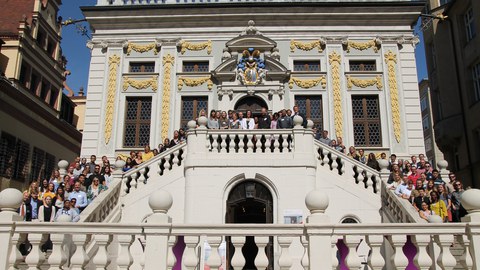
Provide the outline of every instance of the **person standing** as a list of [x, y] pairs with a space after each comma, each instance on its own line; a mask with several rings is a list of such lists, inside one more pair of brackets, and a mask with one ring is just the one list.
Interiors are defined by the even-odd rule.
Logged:
[[270, 129], [271, 125], [271, 119], [267, 112], [266, 108], [262, 108], [261, 111], [261, 116], [259, 117], [258, 124], [258, 129]]
[[[88, 201], [86, 193], [80, 190], [81, 186], [80, 182], [76, 181], [78, 182], [75, 182], [74, 189], [69, 195], [68, 199], [69, 199], [71, 202], [72, 198], [76, 198], [77, 202], [75, 206], [81, 211], [82, 211], [87, 207], [88, 203]], [[99, 176], [95, 176], [96, 179]]]

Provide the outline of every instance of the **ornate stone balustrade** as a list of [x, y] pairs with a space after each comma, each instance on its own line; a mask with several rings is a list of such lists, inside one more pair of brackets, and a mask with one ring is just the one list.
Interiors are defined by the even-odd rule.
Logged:
[[[334, 269], [338, 266], [346, 266], [352, 269], [358, 269], [366, 264], [372, 269], [404, 269], [409, 265], [415, 265], [420, 269], [429, 269], [432, 265], [442, 269], [471, 269], [480, 263], [480, 255], [476, 251], [480, 242], [480, 211], [479, 190], [469, 190], [464, 193], [463, 201], [470, 214], [464, 219], [468, 223], [444, 224], [440, 223], [420, 224], [405, 223], [389, 224], [331, 224], [325, 211], [328, 206], [328, 196], [320, 191], [314, 190], [307, 195], [305, 201], [311, 213], [304, 224], [294, 225], [272, 224], [225, 224], [221, 225], [173, 224], [167, 213], [172, 204], [170, 193], [160, 190], [151, 195], [148, 201], [153, 213], [144, 224], [114, 224], [96, 223], [93, 227], [75, 223], [40, 223], [18, 222], [14, 210], [21, 202], [21, 192], [8, 190], [0, 192], [0, 237], [3, 241], [0, 251], [1, 269], [103, 269], [108, 266], [129, 269], [135, 261], [144, 269], [170, 269], [176, 264], [181, 264], [184, 269], [196, 269], [197, 265], [205, 264], [216, 270], [222, 263], [222, 241], [228, 240], [236, 250], [252, 248], [251, 243], [259, 250], [258, 254], [246, 258], [241, 252], [235, 252], [229, 263], [235, 269], [242, 269], [246, 262], [254, 263], [257, 268], [264, 269], [270, 264], [278, 265], [278, 269]], [[134, 253], [131, 248], [136, 238], [144, 245], [140, 253]], [[42, 252], [42, 246], [49, 237], [52, 243], [52, 252]], [[96, 250], [87, 256], [87, 243], [94, 240], [96, 244]], [[184, 242], [183, 256], [174, 251], [177, 241]], [[18, 249], [26, 240], [31, 247], [23, 256]], [[211, 248], [210, 256], [204, 260], [205, 240]], [[267, 245], [273, 245], [276, 251], [271, 255]], [[453, 256], [452, 250], [459, 252], [459, 256]], [[409, 256], [404, 250], [414, 251]]]

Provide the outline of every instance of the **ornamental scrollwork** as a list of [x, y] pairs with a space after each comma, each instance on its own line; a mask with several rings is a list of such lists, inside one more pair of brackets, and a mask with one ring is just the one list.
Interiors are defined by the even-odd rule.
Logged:
[[381, 76], [377, 76], [376, 78], [370, 79], [364, 79], [352, 78], [349, 74], [347, 77], [347, 88], [351, 90], [353, 86], [359, 87], [361, 88], [365, 88], [367, 87], [376, 85], [377, 89], [380, 90], [383, 88], [383, 85]]
[[113, 125], [114, 105], [117, 85], [117, 72], [120, 62], [120, 57], [115, 54], [110, 56], [108, 65], [109, 69], [108, 76], [108, 87], [106, 107], [105, 114], [105, 133], [104, 131], [105, 144], [109, 143], [111, 136]]
[[341, 55], [334, 51], [329, 55], [329, 63], [331, 67], [332, 84], [333, 88], [334, 110], [334, 121], [336, 136], [339, 137], [343, 137], [343, 113], [342, 106], [341, 83], [340, 75], [341, 61]]
[[123, 77], [123, 90], [126, 91], [130, 85], [133, 88], [141, 90], [142, 89], [146, 89], [149, 87], [151, 87], [153, 91], [157, 91], [158, 87], [157, 88], [158, 76], [156, 75], [151, 78], [146, 80], [135, 80], [130, 78], [126, 76]]
[[132, 51], [132, 50], [137, 52], [142, 53], [149, 52], [147, 51], [153, 50], [155, 56], [156, 55], [158, 54], [158, 44], [155, 42], [147, 44], [138, 44], [130, 42], [128, 42], [126, 46], [126, 51], [127, 55], [130, 55]]
[[290, 48], [291, 52], [295, 52], [295, 48], [305, 51], [309, 51], [315, 48], [318, 48], [318, 52], [322, 52], [323, 50], [322, 46], [325, 44], [325, 41], [320, 39], [309, 42], [305, 42], [297, 41], [292, 39], [290, 43]]
[[180, 51], [182, 55], [186, 52], [186, 50], [196, 51], [200, 51], [206, 49], [207, 49], [207, 54], [210, 55], [212, 51], [212, 42], [213, 41], [209, 40], [205, 42], [198, 43], [194, 43], [183, 40], [180, 42], [181, 50], [182, 51]]
[[175, 57], [170, 54], [168, 54], [163, 57], [163, 62], [162, 60], [164, 70], [163, 75], [163, 80], [162, 113], [162, 123], [161, 134], [162, 138], [168, 138], [168, 133], [170, 117], [170, 102], [171, 80], [171, 71], [175, 61]]
[[401, 130], [400, 111], [399, 96], [396, 76], [396, 68], [397, 58], [396, 54], [390, 50], [384, 55], [387, 66], [388, 74], [388, 85], [390, 92], [390, 99], [392, 111], [392, 118], [394, 133], [397, 142], [400, 142], [401, 136]]
[[321, 84], [322, 88], [325, 89], [327, 84], [326, 78], [327, 77], [323, 76], [316, 79], [302, 79], [291, 77], [289, 81], [289, 88], [292, 89], [294, 85], [294, 84], [302, 88], [307, 89], [314, 87], [320, 84]]
[[353, 48], [357, 50], [365, 50], [371, 48], [373, 48], [374, 52], [378, 52], [380, 42], [376, 42], [378, 41], [375, 39], [374, 39], [364, 42], [347, 41], [346, 46], [346, 51], [349, 52], [350, 52], [350, 48]]
[[178, 77], [178, 90], [182, 90], [184, 84], [190, 87], [198, 86], [204, 84], [206, 81], [207, 83], [207, 87], [210, 91], [213, 87], [213, 83], [210, 76], [206, 76], [208, 77], [194, 78]]

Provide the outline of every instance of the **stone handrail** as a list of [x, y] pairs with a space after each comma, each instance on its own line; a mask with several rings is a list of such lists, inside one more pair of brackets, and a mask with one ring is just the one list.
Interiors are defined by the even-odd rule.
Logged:
[[330, 170], [335, 171], [339, 174], [351, 179], [357, 184], [363, 185], [365, 188], [370, 190], [374, 193], [379, 193], [380, 189], [380, 182], [381, 178], [379, 172], [360, 162], [347, 156], [347, 155], [339, 151], [328, 145], [317, 140], [314, 140], [314, 144], [316, 149], [317, 158], [319, 159], [322, 166], [328, 166]]
[[382, 181], [382, 191], [381, 195], [382, 203], [382, 211], [389, 216], [390, 220], [401, 223], [427, 223], [424, 219], [420, 218], [418, 211], [410, 204], [408, 200], [401, 198], [394, 193], [394, 191], [389, 189], [385, 181]]
[[110, 213], [117, 207], [120, 207], [119, 201], [122, 183], [121, 179], [115, 178], [111, 183], [108, 189], [97, 196], [84, 210], [80, 215], [80, 219], [79, 222], [105, 222]]

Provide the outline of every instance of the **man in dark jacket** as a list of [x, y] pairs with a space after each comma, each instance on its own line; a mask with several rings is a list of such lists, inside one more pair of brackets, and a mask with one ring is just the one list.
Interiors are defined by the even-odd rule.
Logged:
[[267, 112], [266, 108], [262, 108], [261, 113], [261, 115], [258, 120], [258, 129], [270, 129], [271, 127], [271, 119]]

